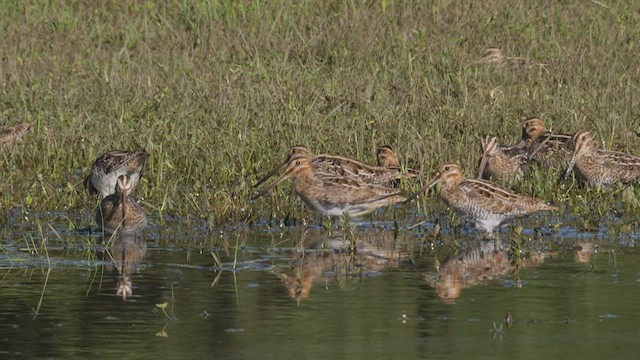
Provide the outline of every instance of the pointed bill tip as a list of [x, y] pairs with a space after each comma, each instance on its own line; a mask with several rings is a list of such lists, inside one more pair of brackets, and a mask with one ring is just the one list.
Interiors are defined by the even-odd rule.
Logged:
[[251, 186], [253, 187], [258, 187], [261, 185], [276, 174], [280, 172], [288, 165], [288, 161], [287, 161], [272, 170], [267, 174], [258, 180], [256, 183]]
[[406, 204], [410, 202], [419, 196], [422, 192], [423, 191], [419, 191], [417, 192], [412, 194], [408, 197], [401, 203]]
[[567, 169], [563, 178], [565, 182], [566, 181], [567, 181], [575, 165], [576, 160], [575, 156], [574, 156], [569, 164]]
[[403, 203], [408, 203], [423, 193], [427, 191], [431, 188], [439, 181], [440, 181], [440, 178], [439, 173], [433, 180], [419, 190], [408, 197], [406, 199]]
[[[283, 174], [271, 183], [265, 186], [255, 195], [249, 200], [254, 201], [256, 200], [265, 194], [273, 188], [285, 180], [292, 176], [291, 170]], [[281, 168], [276, 169], [277, 170]]]
[[[580, 149], [576, 146], [574, 145], [574, 150], [570, 161], [568, 167], [567, 165], [567, 170], [564, 176], [564, 180], [566, 181], [576, 164], [578, 157], [579, 159]], [[579, 137], [579, 135], [583, 133], [584, 132], [578, 132], [574, 137], [574, 143], [577, 141], [575, 139]]]

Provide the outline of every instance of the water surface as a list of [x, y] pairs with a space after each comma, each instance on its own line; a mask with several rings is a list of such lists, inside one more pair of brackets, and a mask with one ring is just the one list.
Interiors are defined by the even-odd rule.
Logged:
[[634, 236], [602, 236], [602, 231], [580, 232], [571, 227], [539, 231], [525, 224], [521, 236], [505, 228], [496, 240], [480, 240], [473, 231], [444, 231], [437, 239], [432, 234], [433, 224], [396, 230], [388, 223], [363, 223], [347, 231], [309, 227], [206, 230], [206, 226], [169, 221], [161, 226], [150, 226], [143, 237], [100, 239], [98, 233], [66, 229], [64, 223], [49, 227], [5, 227], [0, 264], [0, 356], [12, 358], [50, 357], [55, 358], [98, 356], [105, 358], [218, 358], [222, 359], [317, 358], [531, 358], [568, 356], [589, 359], [607, 356], [636, 357], [639, 352], [640, 286], [640, 259]]

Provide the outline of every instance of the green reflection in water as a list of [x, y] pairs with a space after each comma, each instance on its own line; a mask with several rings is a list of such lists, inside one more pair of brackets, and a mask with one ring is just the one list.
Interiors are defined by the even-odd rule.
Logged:
[[[572, 357], [595, 358], [613, 354], [629, 358], [637, 353], [640, 264], [635, 247], [610, 241], [563, 239], [518, 240], [511, 235], [502, 235], [502, 243], [445, 237], [432, 244], [408, 233], [366, 229], [356, 231], [356, 251], [348, 251], [350, 243], [336, 234], [329, 236], [314, 232], [290, 232], [276, 235], [240, 234], [235, 273], [233, 267], [235, 249], [223, 246], [180, 249], [165, 248], [147, 240], [147, 252], [136, 258], [137, 246], [123, 263], [126, 248], [115, 243], [94, 251], [94, 258], [85, 251], [58, 250], [49, 252], [53, 263], [39, 315], [34, 318], [32, 312], [40, 298], [48, 269], [44, 262], [22, 260], [19, 265], [7, 266], [6, 256], [25, 257], [24, 252], [6, 252], [1, 270], [0, 353], [9, 356], [74, 356], [186, 358], [363, 358], [519, 358], [560, 357], [570, 352]], [[128, 271], [131, 289], [123, 302], [120, 271]], [[511, 327], [504, 323], [506, 313], [511, 314]], [[165, 304], [166, 315], [157, 305]], [[216, 262], [211, 251], [220, 255]]]

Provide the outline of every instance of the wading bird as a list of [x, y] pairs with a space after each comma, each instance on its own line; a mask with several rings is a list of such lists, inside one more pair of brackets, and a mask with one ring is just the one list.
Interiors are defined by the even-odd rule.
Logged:
[[472, 179], [466, 179], [460, 165], [453, 163], [441, 165], [433, 180], [408, 199], [411, 200], [432, 187], [439, 182], [443, 183], [440, 196], [450, 208], [463, 217], [475, 223], [477, 229], [486, 233], [491, 236], [493, 230], [505, 220], [513, 218], [532, 214], [539, 211], [554, 211], [557, 207], [546, 204], [541, 200], [509, 191], [487, 181]]
[[311, 168], [315, 172], [338, 176], [351, 178], [365, 183], [386, 185], [391, 183], [395, 180], [403, 178], [413, 178], [417, 177], [418, 172], [414, 170], [410, 169], [404, 173], [399, 165], [397, 155], [391, 146], [386, 145], [378, 149], [378, 166], [370, 165], [351, 158], [339, 156], [322, 154], [323, 155], [313, 155], [309, 149], [303, 146], [296, 146], [291, 149], [285, 162], [257, 181], [254, 187], [259, 186], [267, 180], [284, 169], [295, 158], [306, 158], [310, 160]]
[[305, 203], [310, 208], [324, 215], [335, 216], [340, 216], [345, 213], [352, 217], [359, 217], [370, 213], [381, 207], [405, 201], [404, 197], [400, 195], [400, 190], [366, 182], [347, 176], [341, 176], [324, 172], [319, 168], [314, 166], [313, 159], [306, 156], [296, 156], [289, 160], [284, 174], [265, 187], [250, 200], [254, 201], [286, 179], [293, 178], [296, 192]]
[[122, 175], [126, 175], [130, 178], [131, 188], [135, 187], [137, 183], [143, 174], [145, 165], [149, 155], [145, 150], [137, 151], [114, 150], [105, 153], [95, 160], [92, 166], [91, 172], [85, 180], [85, 186], [91, 194], [100, 194], [103, 198], [114, 193], [117, 179]]
[[115, 189], [115, 193], [108, 196], [103, 199], [96, 213], [96, 222], [102, 229], [105, 233], [114, 233], [117, 231], [122, 234], [134, 233], [143, 229], [147, 224], [146, 216], [141, 206], [140, 206], [132, 193], [133, 185], [132, 179], [127, 175], [120, 175], [117, 179]]
[[519, 147], [515, 146], [507, 147], [502, 147], [498, 145], [496, 137], [488, 136], [481, 140], [482, 143], [483, 153], [478, 171], [478, 179], [485, 179], [500, 182], [515, 182], [520, 181], [528, 170], [528, 152], [526, 147]]

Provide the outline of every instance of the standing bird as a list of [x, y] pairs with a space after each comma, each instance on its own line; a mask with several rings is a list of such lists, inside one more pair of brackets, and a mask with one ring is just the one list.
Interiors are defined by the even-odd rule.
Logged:
[[101, 156], [93, 163], [90, 175], [85, 180], [85, 186], [92, 195], [100, 193], [103, 198], [114, 193], [117, 179], [122, 175], [126, 175], [130, 178], [131, 188], [135, 187], [140, 178], [143, 174], [146, 161], [149, 155], [145, 150], [137, 151], [114, 150], [106, 153]]
[[518, 194], [497, 186], [490, 182], [473, 179], [466, 179], [460, 165], [453, 163], [448, 163], [441, 166], [433, 180], [408, 199], [411, 200], [432, 187], [439, 182], [443, 183], [440, 196], [448, 206], [465, 218], [474, 222], [477, 229], [491, 235], [494, 229], [505, 220], [517, 217], [529, 215], [539, 211], [552, 211], [558, 209], [554, 206], [549, 205], [538, 199]]
[[[275, 174], [280, 172], [289, 165], [292, 159], [299, 158], [308, 158], [311, 162], [311, 166], [314, 172], [346, 177], [352, 178], [365, 183], [385, 185], [390, 183], [403, 177], [416, 177], [415, 173], [408, 172], [404, 173], [399, 166], [376, 166], [367, 164], [351, 158], [324, 154], [314, 156], [309, 149], [303, 146], [295, 146], [290, 151], [285, 162], [257, 181], [254, 187], [259, 186]], [[385, 155], [380, 156], [380, 148], [379, 150], [378, 161], [387, 161], [394, 158], [397, 163], [397, 156], [391, 147], [391, 152], [387, 149], [383, 150]], [[388, 155], [392, 152], [392, 156]]]
[[127, 175], [120, 175], [117, 179], [114, 194], [109, 195], [103, 199], [96, 213], [96, 221], [105, 233], [114, 233], [117, 231], [122, 234], [127, 234], [136, 232], [143, 229], [147, 224], [147, 220], [144, 211], [135, 198], [132, 193], [134, 184], [131, 177]]
[[603, 150], [599, 149], [598, 144], [589, 131], [580, 131], [573, 137], [574, 151], [565, 176], [566, 180], [574, 167], [580, 179], [598, 187], [604, 186], [608, 187], [618, 183], [625, 184], [640, 182], [640, 158], [626, 153]]
[[346, 213], [352, 217], [359, 217], [370, 213], [381, 207], [405, 201], [406, 199], [400, 195], [400, 190], [383, 186], [378, 184], [367, 183], [356, 178], [347, 176], [341, 176], [327, 173], [314, 166], [314, 159], [307, 156], [297, 156], [289, 160], [284, 174], [265, 187], [250, 200], [254, 201], [287, 178], [295, 178], [295, 191], [305, 203], [310, 208], [324, 215], [335, 216], [340, 216]]
[[485, 179], [500, 182], [515, 182], [520, 181], [528, 170], [527, 161], [528, 163], [528, 154], [526, 146], [522, 146], [518, 145], [509, 147], [502, 147], [498, 145], [496, 137], [488, 136], [481, 140], [482, 143], [483, 153], [478, 171], [478, 179]]

